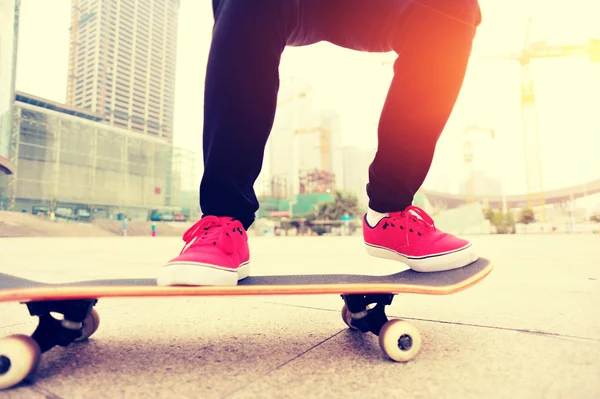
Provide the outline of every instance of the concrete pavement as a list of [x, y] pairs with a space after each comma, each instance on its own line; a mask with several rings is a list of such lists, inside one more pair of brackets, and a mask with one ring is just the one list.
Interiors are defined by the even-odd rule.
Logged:
[[[592, 235], [555, 235], [549, 236], [492, 236], [470, 237], [482, 255], [493, 260], [496, 268], [488, 278], [472, 289], [449, 296], [402, 295], [388, 309], [388, 316], [408, 319], [421, 331], [423, 342], [420, 354], [411, 363], [401, 364], [387, 360], [378, 346], [377, 337], [348, 330], [340, 318], [341, 299], [336, 295], [227, 298], [157, 298], [101, 299], [96, 307], [101, 315], [101, 327], [88, 342], [54, 349], [43, 355], [35, 383], [0, 392], [0, 398], [176, 397], [181, 398], [320, 397], [487, 398], [600, 398], [600, 237]], [[180, 238], [106, 237], [98, 238], [0, 238], [0, 271], [52, 282], [111, 277], [153, 277], [162, 263], [181, 249]], [[252, 274], [332, 273], [337, 272], [382, 274], [396, 272], [401, 265], [367, 257], [358, 237], [252, 237]], [[0, 304], [0, 336], [16, 333], [32, 333], [36, 323], [22, 304]]]

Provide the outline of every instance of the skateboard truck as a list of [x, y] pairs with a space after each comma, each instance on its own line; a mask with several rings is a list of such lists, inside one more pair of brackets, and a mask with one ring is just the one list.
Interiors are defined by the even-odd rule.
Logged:
[[[32, 302], [26, 304], [31, 316], [39, 316], [39, 322], [37, 327], [31, 337], [36, 341], [40, 349], [41, 353], [43, 353], [58, 345], [64, 347], [75, 341], [80, 339], [84, 333], [83, 328], [83, 323], [90, 315], [97, 300], [59, 300], [57, 301]], [[65, 317], [61, 320], [57, 319], [50, 313], [59, 313]]]
[[[371, 332], [376, 335], [379, 335], [381, 329], [388, 321], [385, 311], [385, 306], [389, 305], [393, 302], [394, 294], [372, 294], [362, 295], [354, 294], [352, 295], [342, 295], [348, 310], [351, 314], [351, 325], [362, 332]], [[369, 308], [373, 303], [376, 307]]]
[[[39, 316], [39, 321], [37, 327], [31, 336], [21, 334], [11, 335], [0, 340], [0, 389], [8, 388], [32, 376], [36, 370], [42, 354], [58, 345], [64, 347], [74, 342], [84, 341], [96, 331], [99, 325], [99, 316], [93, 307], [97, 302], [96, 298], [83, 300], [62, 300], [31, 302], [25, 303], [31, 316]], [[62, 314], [62, 319], [53, 317], [53, 313]]]
[[347, 294], [342, 296], [345, 303], [342, 309], [342, 317], [344, 321], [351, 329], [358, 330], [364, 333], [370, 332], [379, 337], [379, 344], [385, 354], [394, 361], [406, 362], [414, 358], [420, 350], [421, 338], [418, 329], [406, 321], [398, 319], [388, 320], [385, 311], [385, 306], [392, 304], [395, 294]]

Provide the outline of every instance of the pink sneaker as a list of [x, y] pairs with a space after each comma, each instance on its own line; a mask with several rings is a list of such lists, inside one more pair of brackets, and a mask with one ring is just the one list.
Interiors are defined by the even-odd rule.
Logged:
[[370, 255], [381, 258], [396, 260], [407, 264], [411, 269], [421, 272], [433, 272], [460, 268], [473, 262], [478, 259], [473, 250], [470, 242], [441, 231], [435, 227], [433, 219], [421, 208], [414, 206], [410, 206], [401, 212], [393, 212], [379, 221], [374, 227], [368, 225], [366, 215], [363, 219], [363, 232], [367, 251]]
[[185, 232], [183, 239], [186, 243], [179, 256], [173, 259], [161, 270], [157, 279], [157, 285], [161, 286], [182, 285], [236, 285], [238, 281], [249, 276], [249, 254], [248, 237], [240, 221], [227, 217], [208, 216], [201, 219]]

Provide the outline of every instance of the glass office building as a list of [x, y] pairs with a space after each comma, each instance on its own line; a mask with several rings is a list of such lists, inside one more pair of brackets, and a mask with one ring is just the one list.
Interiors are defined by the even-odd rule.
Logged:
[[82, 219], [93, 216], [97, 218], [112, 217], [121, 214], [127, 215], [132, 220], [145, 220], [151, 210], [166, 213], [181, 213], [194, 218], [198, 213], [198, 162], [196, 153], [175, 147], [163, 140], [104, 124], [100, 116], [87, 110], [71, 107], [23, 93], [17, 92], [12, 112], [13, 134], [11, 158], [15, 165], [15, 174], [3, 178], [7, 180], [3, 202], [3, 208], [14, 211], [37, 212], [52, 209], [60, 216]]

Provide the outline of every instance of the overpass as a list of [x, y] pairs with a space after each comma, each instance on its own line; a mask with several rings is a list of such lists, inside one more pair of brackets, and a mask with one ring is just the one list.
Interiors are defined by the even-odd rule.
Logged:
[[[598, 193], [600, 193], [600, 179], [589, 182], [559, 189], [544, 192], [544, 195], [546, 204], [558, 204], [568, 202], [571, 198], [575, 199]], [[429, 202], [435, 207], [446, 209], [456, 208], [466, 203], [466, 195], [462, 194], [454, 194], [444, 193], [432, 190], [422, 189], [421, 191], [426, 197]], [[508, 208], [523, 208], [527, 207], [527, 195], [523, 194], [521, 195], [508, 195], [505, 197]], [[475, 195], [475, 202], [487, 202], [491, 208], [502, 209], [503, 196], [495, 195], [489, 196]], [[538, 193], [533, 196], [539, 198]]]

